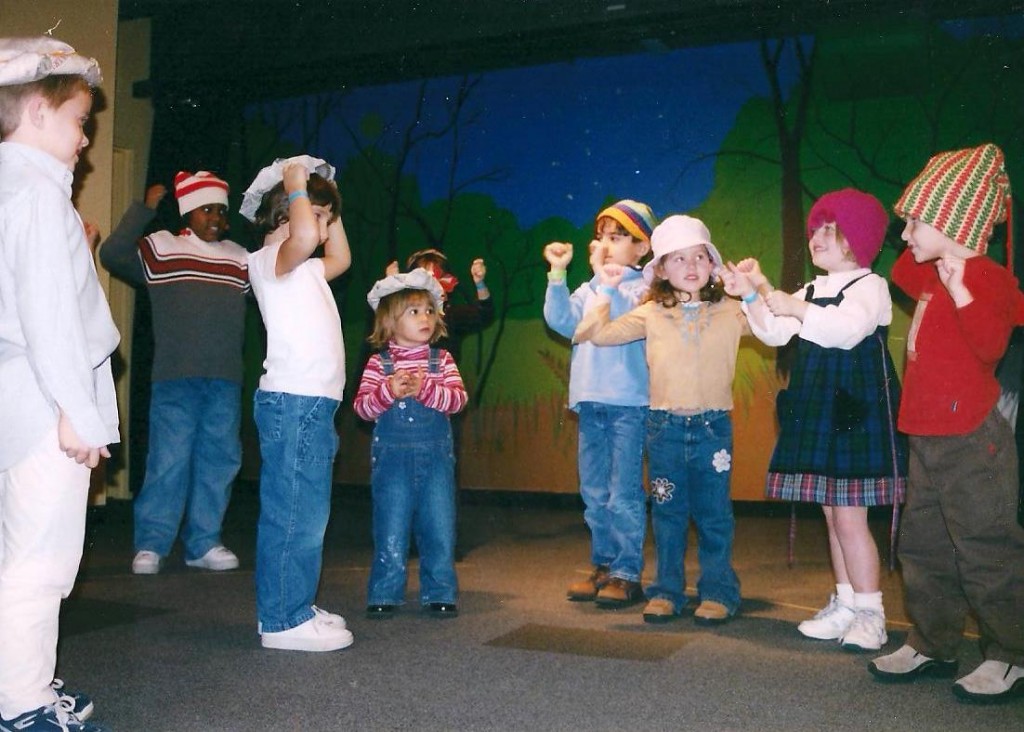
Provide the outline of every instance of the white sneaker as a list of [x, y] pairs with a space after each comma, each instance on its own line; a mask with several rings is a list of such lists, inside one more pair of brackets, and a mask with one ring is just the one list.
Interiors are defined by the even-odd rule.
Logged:
[[826, 607], [818, 611], [813, 618], [801, 622], [798, 626], [798, 631], [806, 637], [821, 640], [840, 640], [853, 622], [855, 615], [854, 609], [840, 603], [837, 595], [832, 594]]
[[133, 560], [131, 567], [133, 573], [141, 575], [156, 575], [160, 570], [162, 558], [155, 552], [147, 550], [142, 550], [137, 552]]
[[239, 561], [236, 555], [230, 550], [222, 545], [219, 545], [212, 548], [204, 555], [198, 559], [186, 560], [186, 565], [190, 567], [205, 569], [213, 571], [222, 571], [236, 569], [239, 565]]
[[883, 613], [873, 609], [860, 608], [855, 611], [855, 616], [849, 628], [840, 640], [843, 649], [854, 652], [879, 650], [888, 640], [885, 625], [885, 618]]
[[339, 627], [321, 614], [315, 614], [313, 618], [293, 628], [278, 632], [261, 632], [261, 643], [264, 648], [273, 649], [318, 652], [338, 650], [348, 647], [353, 643], [353, 635], [347, 628]]
[[[321, 618], [327, 624], [336, 626], [342, 629], [347, 628], [347, 624], [343, 616], [323, 610], [316, 605], [312, 605], [311, 608], [315, 614]], [[262, 622], [258, 620], [257, 627], [258, 634], [262, 634]]]
[[1006, 701], [1016, 695], [1024, 696], [1024, 666], [1018, 666], [992, 660], [986, 660], [973, 671], [955, 682], [953, 688], [954, 693], [960, 700], [983, 703], [993, 703]]

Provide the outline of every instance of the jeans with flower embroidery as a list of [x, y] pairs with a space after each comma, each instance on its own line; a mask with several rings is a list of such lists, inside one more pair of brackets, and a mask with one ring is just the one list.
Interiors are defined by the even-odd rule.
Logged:
[[738, 610], [740, 602], [740, 584], [731, 563], [735, 523], [730, 495], [732, 448], [732, 424], [729, 412], [716, 410], [692, 415], [677, 415], [664, 410], [651, 410], [648, 417], [647, 445], [649, 478], [651, 486], [652, 524], [656, 545], [657, 567], [656, 581], [645, 590], [648, 598], [663, 598], [671, 600], [677, 613], [686, 605], [684, 564], [690, 518], [697, 527], [700, 576], [697, 586], [698, 600], [717, 601], [725, 606], [731, 615]]

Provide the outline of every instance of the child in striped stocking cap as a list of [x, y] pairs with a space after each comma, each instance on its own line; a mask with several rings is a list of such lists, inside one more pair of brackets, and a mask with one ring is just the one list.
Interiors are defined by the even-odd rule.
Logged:
[[1024, 298], [1011, 272], [985, 255], [994, 225], [1010, 219], [1010, 186], [1001, 149], [991, 143], [977, 147], [935, 155], [903, 193], [893, 208], [907, 223], [902, 235], [908, 246], [893, 268], [892, 281], [918, 302], [908, 337], [907, 363], [898, 427], [910, 437], [908, 496], [900, 534], [900, 551], [908, 612], [915, 625], [900, 650], [874, 660], [868, 668], [881, 681], [908, 681], [923, 675], [952, 677], [968, 611], [977, 616], [984, 662], [953, 685], [954, 694], [964, 701], [993, 702], [1024, 695], [1024, 530], [1016, 522], [1019, 462], [1012, 428], [997, 408], [1000, 388], [994, 373], [1014, 326], [1024, 323]]

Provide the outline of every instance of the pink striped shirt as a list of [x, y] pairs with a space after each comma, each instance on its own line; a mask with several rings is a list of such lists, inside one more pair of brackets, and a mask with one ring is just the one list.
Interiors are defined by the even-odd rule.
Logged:
[[[450, 353], [443, 349], [438, 349], [438, 373], [429, 373], [429, 345], [406, 348], [398, 345], [393, 341], [387, 345], [396, 371], [423, 369], [423, 384], [415, 398], [423, 405], [449, 415], [459, 412], [466, 406], [468, 396], [457, 366]], [[353, 406], [358, 416], [367, 421], [374, 421], [397, 401], [392, 392], [379, 354], [374, 354], [369, 359], [363, 372]]]

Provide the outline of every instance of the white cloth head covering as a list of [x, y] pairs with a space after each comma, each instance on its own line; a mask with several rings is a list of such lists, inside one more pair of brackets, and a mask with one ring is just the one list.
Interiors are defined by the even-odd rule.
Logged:
[[94, 87], [101, 83], [102, 78], [98, 62], [93, 58], [78, 55], [70, 45], [49, 36], [29, 37], [0, 38], [0, 86], [10, 86], [30, 83], [52, 75], [79, 75], [90, 85]]
[[376, 311], [381, 300], [386, 296], [405, 289], [414, 289], [423, 290], [428, 293], [435, 308], [439, 314], [443, 314], [443, 301], [444, 295], [440, 284], [432, 274], [423, 268], [416, 268], [409, 272], [388, 276], [376, 282], [367, 295], [367, 301], [371, 308]]
[[261, 170], [244, 194], [239, 213], [251, 222], [255, 222], [255, 215], [265, 194], [283, 179], [283, 171], [286, 166], [292, 163], [304, 164], [310, 174], [315, 173], [329, 181], [334, 180], [335, 168], [324, 160], [307, 155], [300, 155], [289, 158], [280, 158]]
[[653, 282], [655, 268], [665, 254], [697, 246], [704, 245], [712, 261], [711, 277], [714, 278], [724, 266], [722, 257], [715, 245], [711, 242], [710, 233], [705, 224], [699, 219], [684, 215], [673, 215], [665, 219], [662, 223], [655, 227], [651, 237], [652, 251], [652, 258], [643, 268], [643, 279], [648, 285]]

